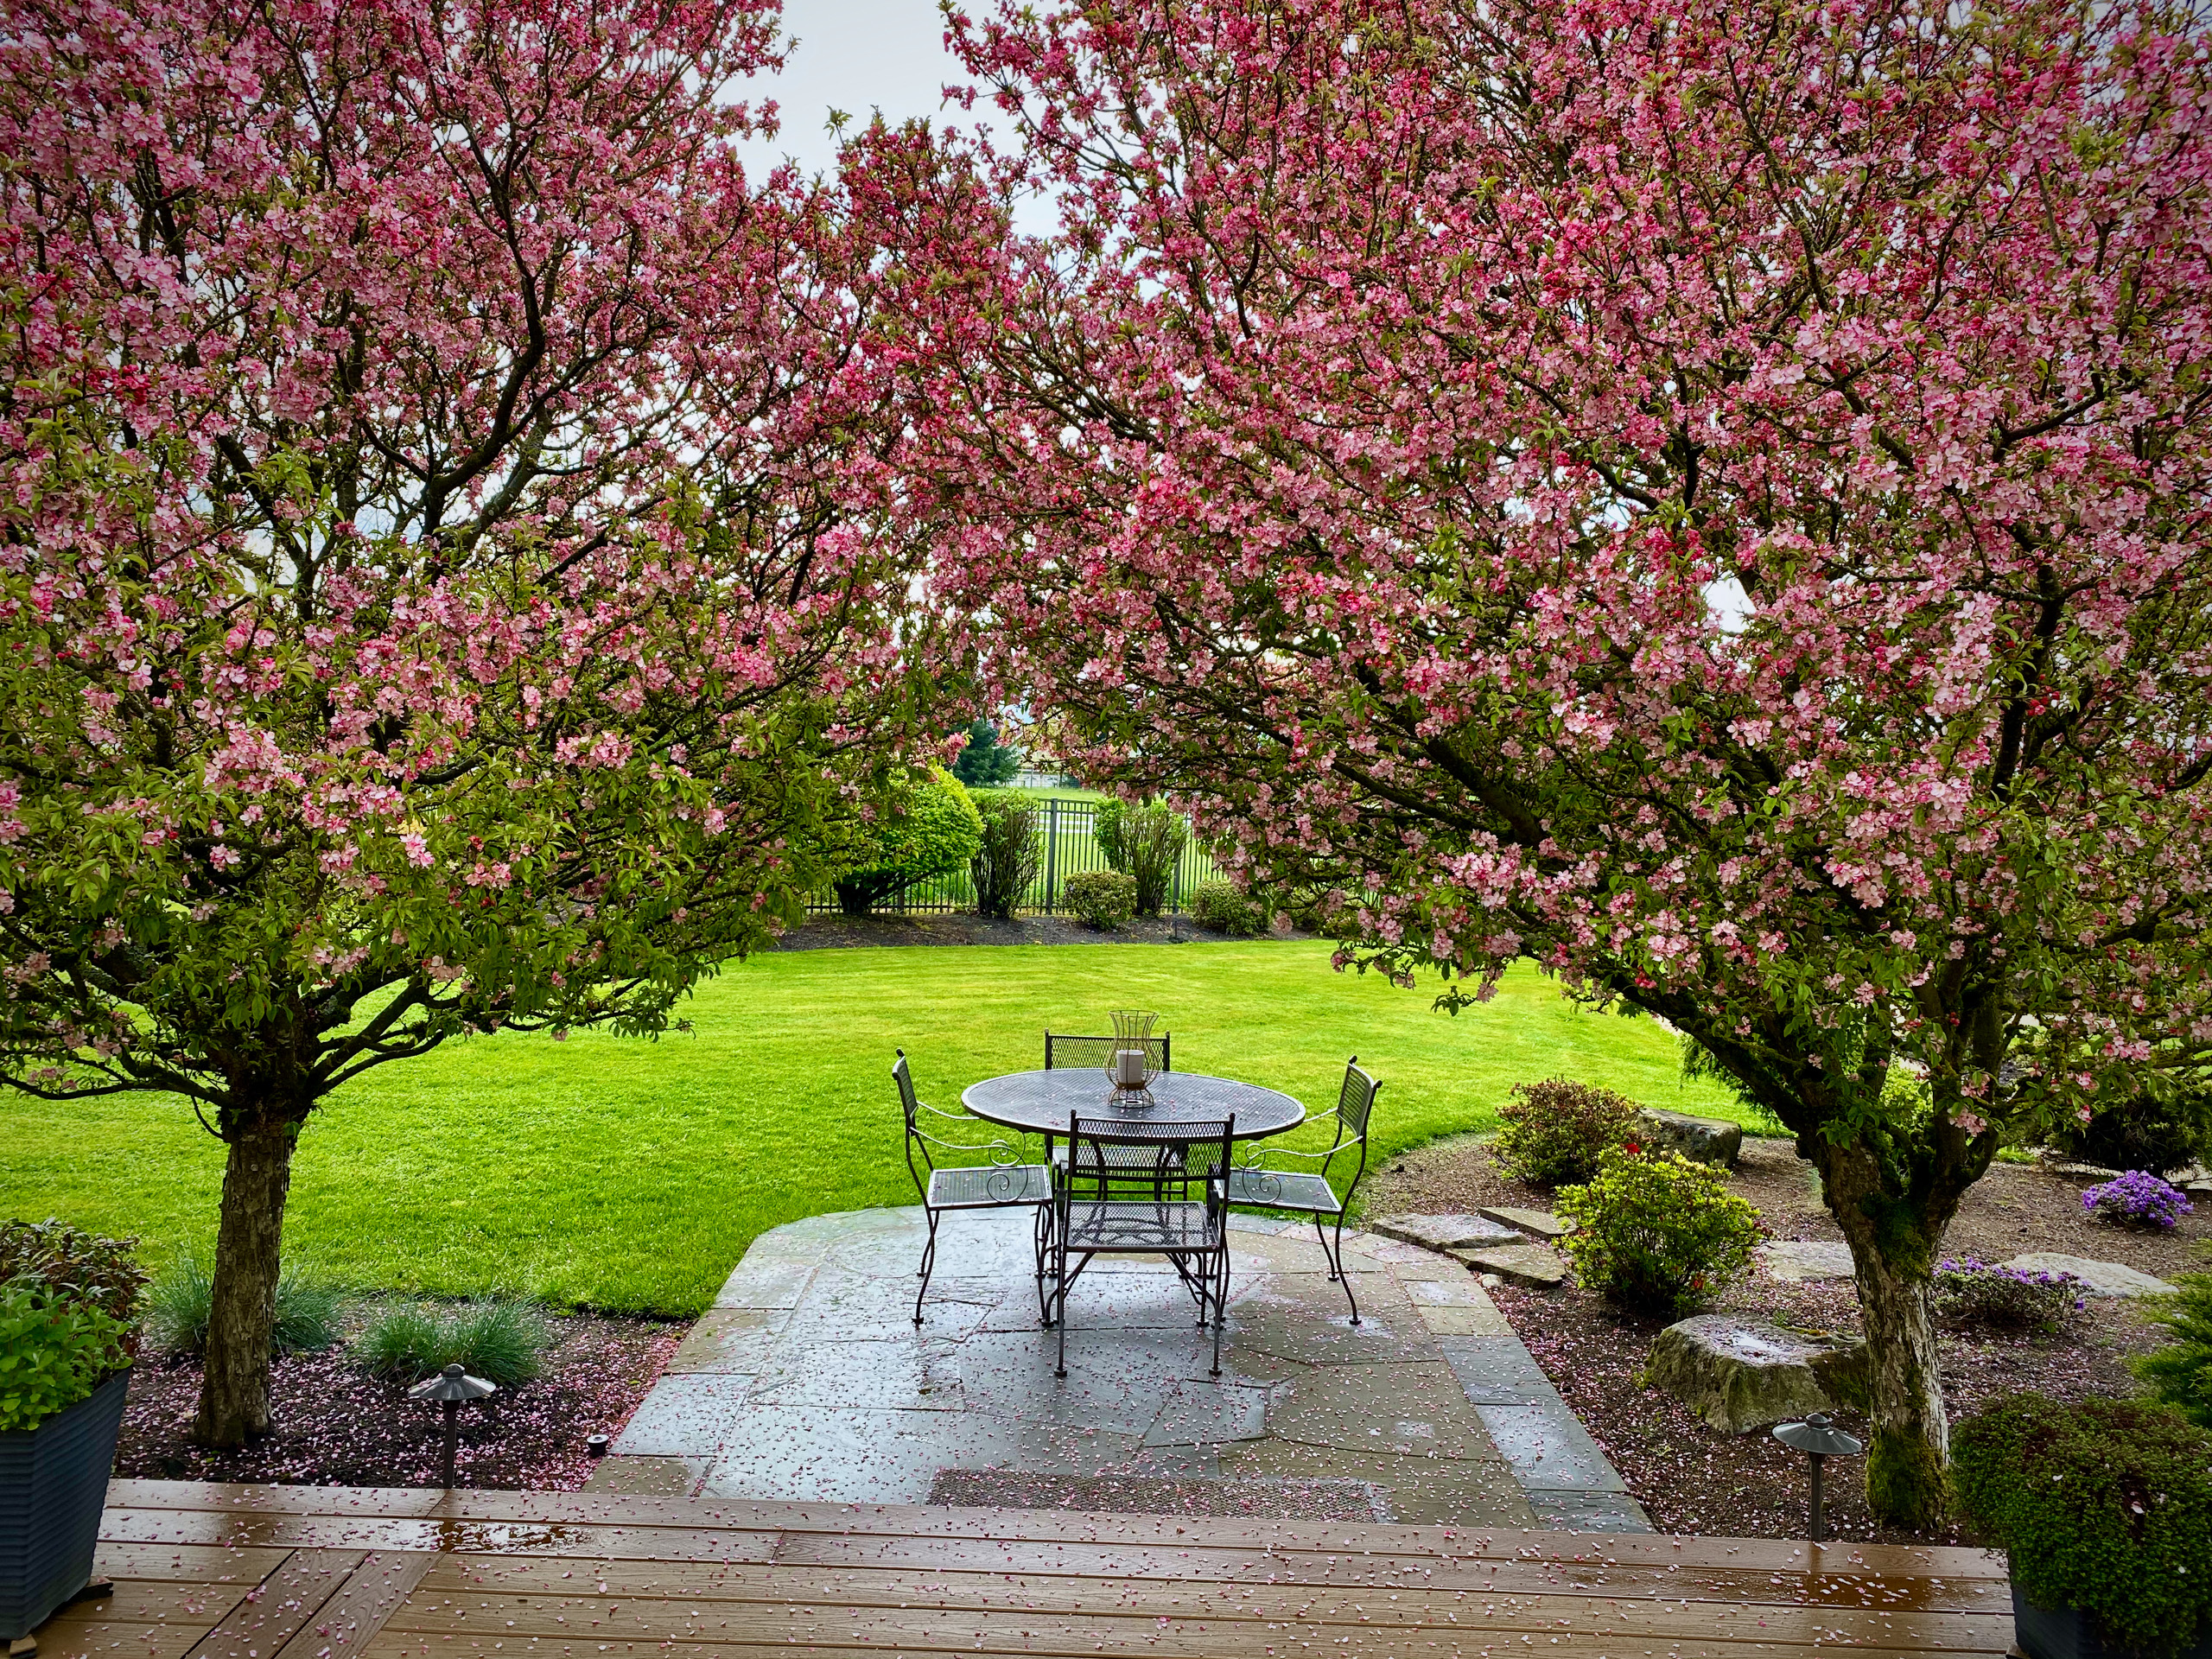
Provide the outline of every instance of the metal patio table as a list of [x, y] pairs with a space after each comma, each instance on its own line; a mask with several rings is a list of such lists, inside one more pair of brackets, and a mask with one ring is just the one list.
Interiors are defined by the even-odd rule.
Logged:
[[[1048, 1166], [1057, 1141], [1067, 1138], [1072, 1114], [1154, 1127], [1181, 1122], [1203, 1122], [1233, 1119], [1231, 1139], [1239, 1142], [1261, 1140], [1299, 1127], [1306, 1118], [1306, 1108], [1289, 1095], [1253, 1084], [1197, 1073], [1161, 1071], [1149, 1084], [1150, 1105], [1140, 1110], [1125, 1110], [1112, 1104], [1113, 1090], [1102, 1068], [1082, 1066], [1027, 1071], [984, 1079], [963, 1090], [962, 1104], [971, 1116], [1002, 1127], [1045, 1137]], [[1176, 1269], [1188, 1285], [1191, 1280], [1179, 1262]]]

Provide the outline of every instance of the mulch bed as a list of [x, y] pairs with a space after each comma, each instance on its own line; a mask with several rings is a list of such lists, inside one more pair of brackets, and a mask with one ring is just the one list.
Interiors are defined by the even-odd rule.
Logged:
[[[240, 1449], [210, 1452], [188, 1439], [202, 1380], [197, 1360], [148, 1355], [134, 1371], [114, 1469], [118, 1476], [235, 1483], [431, 1486], [442, 1481], [442, 1421], [437, 1408], [410, 1403], [404, 1385], [371, 1379], [341, 1350], [282, 1357], [272, 1367], [272, 1433]], [[686, 1326], [658, 1321], [582, 1314], [559, 1319], [541, 1377], [461, 1409], [456, 1481], [471, 1488], [577, 1491], [596, 1464], [586, 1449], [590, 1435], [615, 1433], [634, 1411], [681, 1340]]]
[[[1664, 1319], [1633, 1317], [1572, 1286], [1548, 1294], [1499, 1287], [1492, 1296], [1560, 1394], [1599, 1442], [1662, 1532], [1774, 1537], [1804, 1535], [1805, 1462], [1761, 1432], [1734, 1437], [1713, 1431], [1669, 1397], [1640, 1385], [1640, 1370]], [[1946, 1240], [1948, 1254], [1998, 1262], [2025, 1250], [2050, 1250], [2126, 1264], [2164, 1278], [2211, 1264], [2202, 1243], [2212, 1236], [2212, 1205], [2201, 1203], [2171, 1235], [2127, 1231], [2088, 1217], [2077, 1185], [2036, 1166], [1999, 1164], [1970, 1192]], [[2064, 1333], [2053, 1338], [1946, 1331], [1941, 1338], [1944, 1395], [1955, 1421], [1996, 1395], [2031, 1389], [2061, 1400], [2137, 1391], [2126, 1357], [2157, 1345], [2161, 1336], [2126, 1301], [2093, 1298]], [[1504, 1177], [1481, 1143], [1459, 1136], [1402, 1156], [1380, 1173], [1364, 1206], [1368, 1214], [1465, 1212], [1491, 1204], [1550, 1208], [1552, 1194]], [[1785, 1141], [1749, 1141], [1732, 1187], [1759, 1209], [1773, 1237], [1840, 1241], [1840, 1234], [1820, 1205], [1816, 1175]], [[1789, 1286], [1755, 1272], [1728, 1288], [1713, 1307], [1813, 1329], [1858, 1332], [1856, 1298], [1848, 1281]], [[1837, 1537], [1886, 1541], [1967, 1541], [1956, 1529], [1920, 1535], [1875, 1526], [1865, 1506], [1863, 1459], [1831, 1459], [1827, 1482], [1828, 1521]], [[1865, 1438], [1864, 1419], [1840, 1412], [1838, 1424]]]

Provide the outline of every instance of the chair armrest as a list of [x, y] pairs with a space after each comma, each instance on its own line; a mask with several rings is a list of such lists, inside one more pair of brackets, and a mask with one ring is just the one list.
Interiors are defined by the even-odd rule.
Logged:
[[967, 1153], [988, 1153], [995, 1165], [1009, 1166], [1019, 1162], [1019, 1148], [1001, 1137], [981, 1143], [957, 1141], [934, 1135], [918, 1128], [911, 1132], [915, 1137], [947, 1151]]

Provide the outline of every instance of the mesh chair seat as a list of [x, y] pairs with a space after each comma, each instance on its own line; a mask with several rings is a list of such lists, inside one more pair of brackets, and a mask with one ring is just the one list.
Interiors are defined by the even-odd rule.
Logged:
[[1049, 1204], [1053, 1197], [1052, 1172], [1044, 1165], [943, 1166], [931, 1172], [925, 1203], [931, 1210], [994, 1208]]
[[1070, 1251], [1111, 1253], [1215, 1249], [1221, 1243], [1223, 1217], [1204, 1203], [1185, 1201], [1106, 1200], [1075, 1201], [1065, 1214], [1066, 1247]]
[[1324, 1177], [1312, 1172], [1290, 1172], [1239, 1166], [1230, 1172], [1227, 1197], [1232, 1205], [1262, 1206], [1331, 1217], [1341, 1214], [1344, 1203]]

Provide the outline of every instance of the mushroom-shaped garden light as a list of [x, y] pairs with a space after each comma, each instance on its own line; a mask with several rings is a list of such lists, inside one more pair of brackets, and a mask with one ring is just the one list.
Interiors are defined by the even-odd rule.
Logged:
[[462, 1403], [483, 1399], [497, 1392], [497, 1384], [466, 1373], [461, 1363], [445, 1365], [441, 1374], [415, 1384], [410, 1390], [410, 1399], [441, 1403], [443, 1414], [443, 1485], [449, 1490], [454, 1485], [459, 1408]]
[[1826, 1538], [1823, 1507], [1823, 1463], [1827, 1457], [1856, 1455], [1863, 1450], [1861, 1441], [1833, 1426], [1826, 1413], [1815, 1412], [1802, 1421], [1781, 1424], [1772, 1431], [1774, 1438], [1783, 1445], [1807, 1452], [1810, 1469], [1810, 1539], [1816, 1542]]

